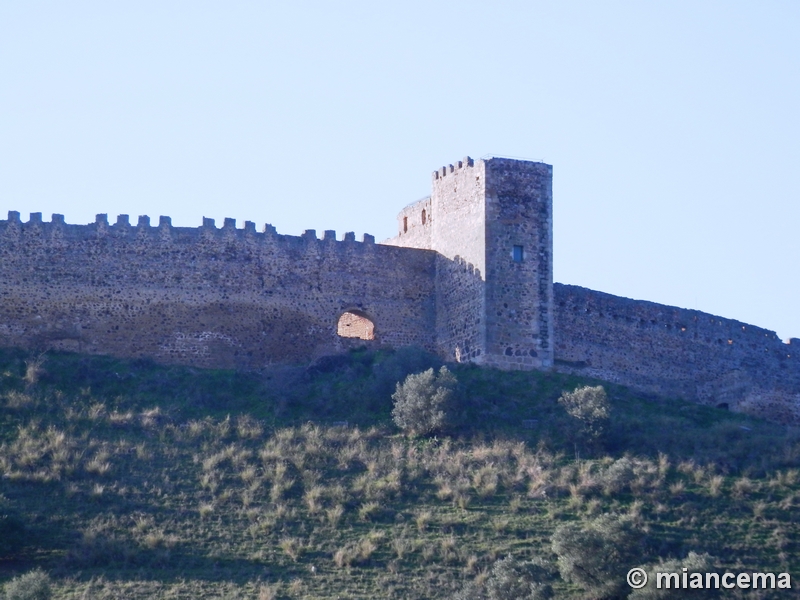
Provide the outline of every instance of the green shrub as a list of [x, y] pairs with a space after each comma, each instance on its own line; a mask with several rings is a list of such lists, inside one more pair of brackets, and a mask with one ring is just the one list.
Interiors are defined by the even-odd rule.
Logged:
[[393, 397], [394, 405], [392, 416], [396, 425], [408, 434], [419, 436], [445, 430], [452, 423], [453, 401], [454, 391], [457, 384], [456, 378], [444, 365], [437, 375], [432, 368], [421, 373], [409, 375], [402, 384], [398, 383]]
[[614, 597], [624, 591], [626, 572], [641, 559], [644, 536], [634, 526], [630, 517], [607, 515], [585, 524], [568, 523], [557, 528], [551, 538], [552, 549], [558, 558], [558, 564], [561, 576], [565, 581], [581, 585], [592, 598], [603, 598]]
[[608, 398], [604, 388], [600, 386], [593, 387], [585, 386], [570, 392], [563, 392], [558, 402], [564, 407], [568, 414], [580, 423], [580, 429], [576, 432], [579, 439], [590, 446], [596, 444], [608, 429], [610, 406]]
[[600, 481], [603, 486], [606, 493], [613, 494], [620, 492], [629, 486], [634, 481], [636, 476], [634, 468], [634, 463], [627, 457], [623, 457], [613, 462], [601, 475]]
[[52, 594], [50, 584], [50, 578], [44, 571], [37, 569], [13, 579], [5, 585], [4, 592], [4, 600], [49, 600]]
[[521, 563], [510, 557], [498, 561], [493, 565], [490, 577], [486, 582], [487, 600], [545, 600], [553, 597], [553, 592], [550, 583], [555, 577], [555, 569], [549, 562], [539, 558], [527, 562]]
[[553, 591], [550, 583], [557, 578], [557, 571], [550, 562], [538, 557], [526, 562], [521, 562], [510, 556], [494, 563], [489, 577], [482, 587], [474, 583], [469, 584], [453, 596], [451, 600], [546, 600], [553, 597]]

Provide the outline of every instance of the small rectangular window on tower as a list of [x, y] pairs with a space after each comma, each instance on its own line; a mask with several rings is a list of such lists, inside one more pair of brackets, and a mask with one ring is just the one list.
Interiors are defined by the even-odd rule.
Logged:
[[519, 245], [513, 245], [512, 256], [514, 262], [522, 262], [524, 255], [523, 246]]

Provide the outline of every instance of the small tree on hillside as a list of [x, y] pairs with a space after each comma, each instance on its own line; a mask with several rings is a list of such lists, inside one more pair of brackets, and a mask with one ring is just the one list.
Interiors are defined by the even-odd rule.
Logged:
[[570, 523], [559, 526], [551, 537], [552, 550], [558, 556], [558, 566], [562, 577], [565, 581], [579, 585], [593, 598], [620, 598], [625, 590], [625, 573], [642, 558], [645, 536], [635, 525], [629, 516], [604, 515], [592, 521], [580, 524]]
[[451, 597], [451, 600], [548, 600], [554, 597], [551, 583], [558, 578], [557, 569], [550, 562], [539, 557], [534, 557], [531, 561], [521, 562], [510, 556], [494, 563], [488, 578], [484, 583], [478, 582], [471, 582]]
[[455, 377], [444, 365], [437, 374], [432, 368], [420, 373], [408, 375], [402, 384], [398, 382], [395, 392], [392, 396], [394, 403], [392, 417], [397, 426], [411, 435], [425, 435], [444, 430], [451, 422], [453, 396], [457, 381]]
[[610, 405], [607, 394], [602, 386], [586, 386], [577, 389], [572, 392], [563, 392], [558, 402], [564, 407], [568, 414], [580, 423], [580, 428], [577, 433], [577, 437], [588, 446], [594, 446], [607, 431], [609, 421]]
[[4, 589], [5, 593], [2, 597], [6, 600], [49, 600], [52, 595], [49, 576], [43, 571], [38, 569], [14, 578], [6, 584]]

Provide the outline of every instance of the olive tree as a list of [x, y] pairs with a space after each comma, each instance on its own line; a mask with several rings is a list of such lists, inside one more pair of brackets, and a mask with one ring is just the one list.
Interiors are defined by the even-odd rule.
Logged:
[[558, 565], [561, 576], [565, 581], [579, 585], [593, 598], [604, 598], [617, 597], [625, 588], [625, 576], [629, 568], [640, 560], [642, 556], [645, 537], [629, 516], [605, 515], [591, 521], [582, 523], [568, 523], [557, 527], [551, 538], [552, 552], [558, 556]]
[[595, 446], [607, 431], [609, 422], [610, 402], [603, 386], [585, 386], [570, 392], [564, 392], [558, 401], [565, 409], [568, 414], [579, 423], [579, 428], [576, 432], [576, 438], [590, 447]]
[[396, 425], [408, 434], [419, 436], [445, 430], [451, 421], [453, 397], [457, 382], [456, 378], [444, 365], [437, 374], [432, 368], [420, 373], [408, 375], [402, 383], [397, 383], [396, 390], [392, 397], [394, 401], [392, 416]]

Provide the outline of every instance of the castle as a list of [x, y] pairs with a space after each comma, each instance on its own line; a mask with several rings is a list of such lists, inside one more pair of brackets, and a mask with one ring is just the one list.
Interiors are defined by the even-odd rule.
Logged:
[[151, 358], [159, 362], [253, 370], [279, 364], [299, 364], [355, 346], [421, 346], [451, 361], [472, 362], [504, 369], [557, 369], [624, 384], [649, 394], [668, 395], [764, 416], [780, 422], [800, 423], [800, 339], [783, 343], [774, 332], [705, 313], [618, 297], [574, 286], [554, 284], [552, 276], [552, 167], [543, 163], [497, 158], [473, 160], [468, 157], [433, 172], [431, 196], [404, 208], [398, 216], [398, 235], [380, 244], [367, 234], [359, 243], [351, 232], [338, 239], [334, 231], [325, 231], [320, 240], [312, 229], [299, 236], [280, 235], [268, 224], [260, 233], [249, 220], [239, 229], [231, 218], [220, 228], [209, 218], [198, 228], [173, 227], [167, 216], [154, 225], [144, 216], [134, 226], [121, 214], [112, 225], [103, 214], [91, 225], [70, 225], [59, 215], [44, 223], [41, 213], [32, 213], [26, 223], [12, 210], [0, 225], [0, 345]]

